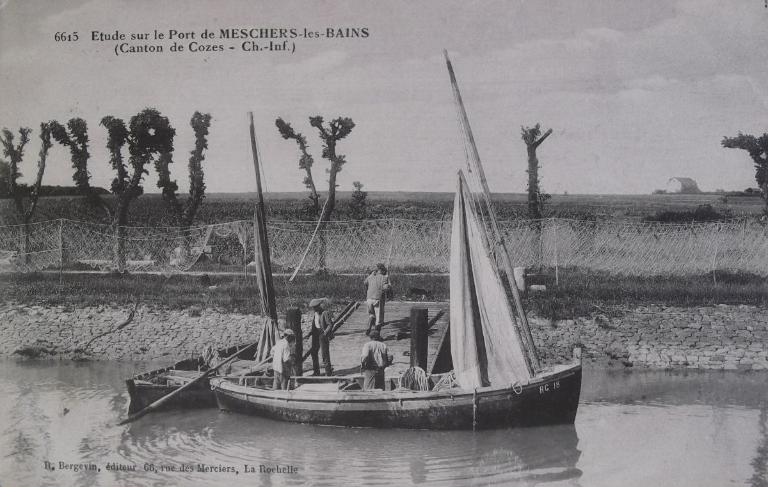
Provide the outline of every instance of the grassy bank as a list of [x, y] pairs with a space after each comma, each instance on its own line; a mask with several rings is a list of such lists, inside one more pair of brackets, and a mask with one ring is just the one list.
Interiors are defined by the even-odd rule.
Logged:
[[[138, 300], [144, 304], [177, 309], [192, 306], [210, 307], [232, 312], [261, 313], [255, 279], [241, 276], [194, 276], [176, 275], [169, 277], [154, 275], [64, 274], [61, 278], [55, 273], [0, 275], [0, 300], [35, 305], [89, 306], [108, 305], [125, 305]], [[559, 319], [568, 319], [612, 309], [648, 304], [675, 306], [696, 306], [722, 304], [743, 304], [768, 306], [768, 284], [765, 279], [754, 275], [718, 273], [715, 280], [710, 276], [637, 278], [588, 273], [577, 270], [561, 269], [557, 286], [552, 271], [547, 271], [535, 280], [547, 286], [546, 292], [532, 293], [525, 299], [528, 308], [543, 316]], [[329, 275], [300, 276], [289, 284], [286, 277], [276, 276], [275, 283], [279, 309], [283, 311], [290, 306], [303, 306], [313, 297], [326, 296], [339, 301], [360, 300], [365, 298], [363, 276]], [[449, 300], [449, 284], [447, 275], [394, 275], [394, 300]]]
[[[138, 301], [145, 304], [177, 309], [192, 306], [200, 306], [245, 313], [261, 313], [256, 281], [253, 277], [227, 275], [197, 276], [176, 275], [170, 276], [136, 274], [132, 275], [100, 274], [65, 274], [59, 279], [58, 273], [34, 273], [30, 274], [3, 275], [0, 279], [0, 299], [4, 302], [16, 302], [28, 304], [75, 306], [121, 305]], [[338, 301], [365, 300], [364, 276], [329, 275], [298, 276], [293, 282], [287, 282], [287, 277], [276, 276], [274, 280], [279, 311], [294, 306], [305, 306], [310, 299], [317, 297], [329, 297]], [[448, 276], [420, 275], [416, 276], [397, 276], [396, 299], [406, 299], [410, 288], [429, 289], [428, 300], [448, 300]]]

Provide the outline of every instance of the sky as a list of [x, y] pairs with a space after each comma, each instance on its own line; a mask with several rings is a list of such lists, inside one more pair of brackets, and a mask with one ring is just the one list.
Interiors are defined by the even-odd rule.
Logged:
[[[464, 153], [442, 49], [449, 51], [492, 192], [524, 192], [527, 180], [526, 148], [520, 137], [521, 127], [540, 123], [554, 132], [538, 149], [543, 190], [551, 193], [646, 194], [666, 186], [670, 177], [692, 177], [704, 191], [743, 189], [755, 185], [753, 165], [744, 151], [721, 148], [722, 136], [765, 132], [768, 109], [768, 8], [763, 0], [669, 0], [393, 1], [246, 1], [0, 0], [0, 128], [32, 127], [33, 133], [21, 169], [27, 182], [35, 173], [40, 122], [81, 117], [89, 123], [92, 184], [108, 188], [112, 177], [101, 118], [110, 115], [127, 120], [146, 107], [158, 108], [177, 130], [172, 176], [184, 191], [187, 186], [186, 164], [194, 143], [189, 121], [194, 111], [209, 112], [213, 117], [204, 167], [208, 192], [241, 192], [255, 190], [247, 120], [248, 110], [254, 113], [267, 191], [304, 191], [296, 143], [281, 138], [273, 122], [281, 116], [306, 136], [315, 161], [314, 176], [320, 189], [326, 187], [328, 162], [321, 158], [321, 143], [307, 117], [351, 117], [357, 126], [336, 148], [348, 160], [338, 178], [339, 190], [352, 190], [356, 180], [372, 191], [454, 191], [456, 170], [463, 165]], [[294, 52], [245, 52], [239, 39], [199, 39], [204, 28], [216, 33], [227, 29], [280, 28], [325, 32], [327, 28], [366, 28], [367, 38], [296, 38]], [[162, 44], [164, 53], [115, 54], [115, 41], [91, 41], [92, 32], [162, 33], [195, 31], [197, 42], [224, 46], [224, 52], [169, 52], [169, 40], [128, 42], [133, 45]], [[57, 145], [50, 152], [44, 184], [72, 185], [68, 151]], [[56, 42], [55, 32], [78, 33], [79, 41]], [[145, 192], [158, 192], [152, 170], [144, 182]]]

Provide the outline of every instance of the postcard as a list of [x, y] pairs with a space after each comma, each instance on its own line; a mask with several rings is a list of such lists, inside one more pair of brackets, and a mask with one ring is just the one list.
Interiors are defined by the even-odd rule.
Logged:
[[768, 485], [768, 303], [766, 299], [768, 187], [767, 79], [768, 3], [762, 0], [518, 1], [188, 0], [0, 0], [0, 485], [623, 485]]

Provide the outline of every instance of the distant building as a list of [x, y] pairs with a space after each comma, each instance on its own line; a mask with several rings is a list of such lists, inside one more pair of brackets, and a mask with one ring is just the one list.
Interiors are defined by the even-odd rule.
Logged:
[[673, 177], [668, 180], [666, 188], [666, 193], [689, 194], [697, 194], [702, 192], [698, 187], [696, 181], [691, 178], [685, 177]]

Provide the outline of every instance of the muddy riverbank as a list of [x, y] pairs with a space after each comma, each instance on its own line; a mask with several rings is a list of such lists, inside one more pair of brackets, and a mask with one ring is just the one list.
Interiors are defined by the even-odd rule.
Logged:
[[[530, 316], [532, 332], [546, 364], [570, 358], [574, 346], [582, 346], [585, 359], [622, 367], [725, 369], [730, 370], [768, 370], [768, 309], [754, 306], [725, 305], [694, 307], [674, 307], [649, 305], [635, 307], [610, 316], [602, 313], [573, 320], [552, 321], [534, 316]], [[50, 307], [7, 303], [0, 307], [0, 355], [44, 359], [84, 358], [94, 360], [140, 361], [153, 360], [171, 361], [200, 355], [207, 344], [219, 349], [234, 344], [251, 344], [259, 335], [263, 321], [260, 316], [193, 307], [181, 310], [171, 310], [148, 306], [138, 306], [129, 321], [133, 307], [104, 306], [77, 308], [62, 306]], [[399, 339], [409, 339], [399, 334]]]

